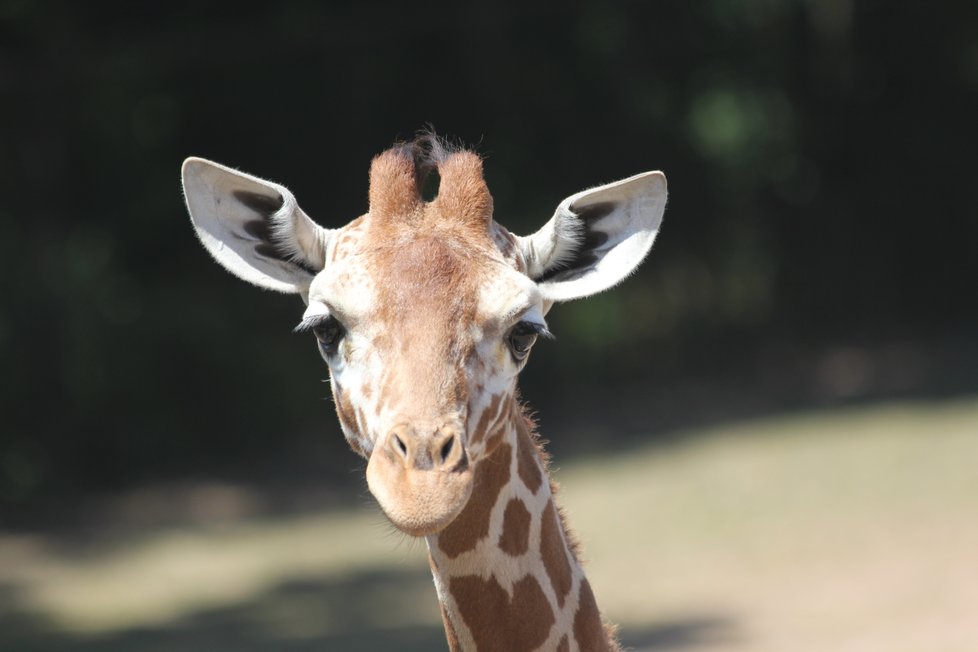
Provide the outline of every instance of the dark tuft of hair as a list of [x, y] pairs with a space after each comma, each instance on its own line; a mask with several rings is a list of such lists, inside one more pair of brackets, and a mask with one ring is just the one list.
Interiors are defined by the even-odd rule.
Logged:
[[402, 155], [413, 160], [416, 185], [419, 191], [423, 188], [431, 173], [437, 170], [439, 166], [453, 154], [466, 150], [463, 144], [438, 135], [430, 124], [418, 132], [414, 139], [393, 146]]

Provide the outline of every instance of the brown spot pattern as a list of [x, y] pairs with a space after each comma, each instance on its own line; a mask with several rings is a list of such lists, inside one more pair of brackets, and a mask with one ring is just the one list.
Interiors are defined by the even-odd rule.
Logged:
[[528, 575], [513, 584], [512, 600], [495, 578], [485, 580], [475, 574], [453, 578], [450, 582], [450, 591], [459, 609], [462, 618], [472, 633], [478, 652], [529, 652], [538, 648], [546, 639], [555, 621], [555, 617], [542, 589], [534, 576]]
[[532, 493], [536, 493], [543, 481], [542, 474], [539, 463], [534, 452], [534, 446], [529, 440], [529, 434], [518, 428], [516, 436], [518, 451], [518, 473], [521, 479], [526, 486]]
[[507, 431], [505, 427], [498, 427], [486, 442], [485, 449], [486, 454], [491, 454], [504, 439]]
[[487, 433], [490, 423], [498, 414], [503, 394], [500, 393], [493, 396], [488, 405], [482, 413], [471, 435], [471, 439], [472, 443], [477, 443], [483, 439]]
[[489, 518], [502, 487], [509, 482], [509, 472], [512, 449], [508, 444], [501, 445], [493, 454], [480, 462], [476, 468], [472, 496], [463, 511], [438, 536], [438, 546], [444, 553], [453, 558], [475, 547], [477, 543], [489, 534]]
[[559, 607], [563, 607], [566, 597], [572, 586], [572, 570], [566, 554], [566, 548], [562, 539], [556, 511], [552, 499], [547, 505], [543, 513], [541, 527], [541, 555], [545, 568], [554, 588]]
[[569, 641], [566, 635], [561, 638], [556, 649], [556, 652], [569, 652], [570, 647], [569, 645]]
[[518, 498], [514, 498], [509, 501], [504, 511], [503, 526], [498, 545], [501, 550], [511, 556], [518, 556], [523, 554], [528, 550], [531, 516], [523, 501]]
[[[512, 424], [509, 417], [510, 411], [503, 407], [496, 418], [489, 427], [487, 439], [485, 446], [485, 454], [488, 455], [492, 453], [509, 431]], [[509, 401], [510, 405], [513, 402]]]
[[603, 626], [598, 608], [592, 591], [587, 581], [583, 580], [580, 587], [579, 606], [574, 618], [573, 631], [580, 650], [584, 652], [610, 652], [614, 649], [610, 645]]

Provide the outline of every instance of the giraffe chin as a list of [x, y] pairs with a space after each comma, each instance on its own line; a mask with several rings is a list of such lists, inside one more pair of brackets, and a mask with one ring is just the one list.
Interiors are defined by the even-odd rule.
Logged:
[[473, 474], [469, 465], [462, 469], [447, 470], [406, 468], [382, 453], [375, 452], [371, 455], [366, 472], [368, 486], [386, 516], [397, 529], [411, 536], [422, 537], [438, 533], [450, 524], [466, 506], [471, 495], [473, 486]]

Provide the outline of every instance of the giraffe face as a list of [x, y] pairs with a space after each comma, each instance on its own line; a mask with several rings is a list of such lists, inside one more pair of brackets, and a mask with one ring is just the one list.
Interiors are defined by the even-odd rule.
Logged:
[[[313, 330], [330, 373], [337, 413], [351, 448], [368, 459], [367, 482], [385, 513], [398, 528], [414, 536], [440, 532], [463, 510], [473, 490], [474, 468], [488, 458], [512, 419], [516, 378], [537, 335], [548, 335], [543, 316], [554, 302], [585, 297], [615, 285], [634, 270], [652, 247], [665, 206], [667, 185], [661, 172], [649, 172], [572, 195], [559, 204], [555, 215], [531, 236], [515, 237], [492, 220], [492, 198], [483, 179], [481, 158], [468, 151], [451, 150], [431, 136], [387, 150], [372, 161], [368, 213], [340, 229], [326, 229], [310, 220], [287, 188], [202, 159], [188, 158], [183, 165], [184, 192], [196, 233], [213, 258], [236, 276], [264, 288], [302, 295], [308, 305], [299, 330]], [[422, 200], [421, 189], [426, 174], [436, 168], [441, 181], [436, 199]]]
[[514, 238], [497, 225], [477, 231], [456, 228], [432, 206], [392, 223], [375, 223], [368, 217], [341, 229], [327, 255], [330, 262], [312, 281], [303, 325], [316, 332], [319, 351], [329, 367], [334, 400], [342, 429], [353, 450], [368, 458], [367, 483], [389, 519], [401, 530], [418, 537], [439, 531], [454, 519], [470, 498], [474, 467], [494, 449], [507, 422], [517, 377], [538, 334], [547, 333], [542, 298], [536, 284], [519, 270], [523, 261], [511, 245], [508, 259], [496, 243], [512, 244]]

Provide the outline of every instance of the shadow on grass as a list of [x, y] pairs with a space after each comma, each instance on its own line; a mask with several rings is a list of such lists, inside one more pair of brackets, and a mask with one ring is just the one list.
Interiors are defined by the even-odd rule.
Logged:
[[[201, 610], [164, 623], [97, 634], [72, 632], [25, 606], [20, 588], [10, 584], [0, 587], [0, 652], [158, 652], [178, 650], [182, 652], [305, 652], [339, 650], [346, 652], [389, 650], [409, 652], [447, 649], [430, 576], [425, 572], [388, 570], [360, 572], [339, 578], [285, 582], [240, 603]], [[730, 639], [735, 630], [733, 622], [722, 618], [703, 616], [622, 631], [622, 643], [626, 648], [644, 652], [690, 650], [703, 643]]]
[[[17, 586], [0, 587], [0, 649], [4, 652], [51, 652], [67, 650], [82, 652], [154, 652], [158, 651], [209, 652], [232, 650], [239, 652], [277, 651], [296, 652], [331, 650], [359, 651], [394, 650], [414, 651], [446, 649], [442, 628], [437, 623], [438, 608], [428, 573], [388, 570], [358, 572], [344, 577], [283, 582], [264, 592], [237, 603], [205, 609], [163, 623], [96, 634], [73, 632], [60, 626], [48, 618], [26, 608]], [[429, 610], [419, 606], [421, 591], [429, 595]]]

